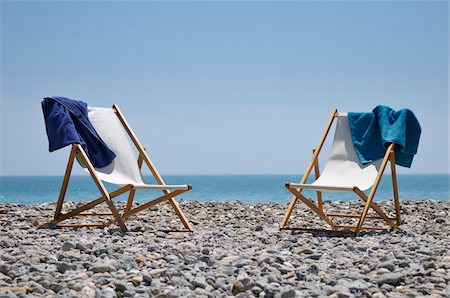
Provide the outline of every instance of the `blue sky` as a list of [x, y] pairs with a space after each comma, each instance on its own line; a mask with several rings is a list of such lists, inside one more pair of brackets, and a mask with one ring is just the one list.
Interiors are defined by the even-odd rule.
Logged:
[[423, 131], [419, 150], [411, 169], [400, 169], [400, 173], [448, 173], [449, 132], [448, 127], [448, 2], [386, 2], [140, 2], [23, 2], [5, 1], [1, 4], [1, 152], [0, 175], [63, 175], [68, 153], [67, 148], [49, 154], [40, 102], [44, 96], [58, 95], [83, 100], [93, 106], [119, 105], [143, 144], [147, 147], [159, 171], [164, 174], [198, 174], [295, 173], [302, 174], [320, 137], [329, 114], [334, 107], [344, 111], [369, 111], [379, 104], [412, 109], [421, 123]]

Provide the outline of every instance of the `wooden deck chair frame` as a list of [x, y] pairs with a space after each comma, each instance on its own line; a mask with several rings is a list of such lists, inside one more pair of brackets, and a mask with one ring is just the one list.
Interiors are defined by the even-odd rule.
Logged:
[[[394, 148], [395, 144], [391, 143], [387, 148], [377, 175], [368, 195], [357, 187], [353, 187], [353, 192], [366, 203], [361, 214], [350, 214], [326, 213], [323, 208], [322, 199], [322, 191], [317, 191], [317, 205], [307, 198], [302, 193], [302, 188], [296, 187], [290, 183], [286, 183], [285, 187], [294, 195], [279, 226], [280, 229], [292, 230], [321, 231], [344, 233], [351, 233], [357, 236], [362, 229], [373, 230], [385, 230], [393, 228], [398, 230], [401, 223], [400, 208], [396, 175]], [[319, 230], [320, 229], [297, 228], [291, 228], [286, 226], [298, 199], [309, 208], [331, 227], [331, 230], [327, 229]], [[376, 192], [388, 162], [391, 164], [392, 185], [395, 207], [395, 217], [388, 217], [379, 206], [373, 202]], [[337, 109], [334, 109], [328, 121], [327, 125], [317, 146], [313, 151], [313, 156], [301, 180], [300, 184], [305, 184], [314, 167], [316, 180], [320, 175], [318, 157], [332, 125], [334, 121], [339, 115]], [[355, 218], [359, 219], [356, 226], [336, 225], [332, 219], [333, 217], [350, 218]], [[390, 226], [386, 228], [382, 227], [372, 227], [363, 225], [366, 219], [382, 219]], [[368, 216], [368, 212], [371, 207], [379, 216]]]
[[[53, 227], [70, 227], [74, 228], [83, 227], [105, 227], [115, 223], [119, 226], [122, 231], [128, 231], [125, 221], [131, 216], [149, 208], [161, 202], [168, 201], [171, 205], [184, 227], [184, 229], [178, 230], [192, 232], [193, 228], [182, 211], [178, 204], [173, 198], [192, 189], [192, 185], [186, 185], [186, 189], [177, 189], [171, 192], [170, 186], [166, 185], [163, 179], [155, 167], [144, 147], [143, 147], [134, 133], [123, 115], [117, 105], [113, 105], [112, 109], [117, 116], [139, 153], [137, 162], [140, 170], [144, 162], [148, 167], [153, 176], [160, 187], [155, 188], [163, 191], [163, 195], [148, 202], [133, 208], [133, 204], [136, 188], [131, 184], [123, 186], [109, 193], [106, 189], [103, 182], [96, 173], [95, 169], [81, 145], [73, 143], [55, 211], [54, 219], [49, 222], [42, 225], [44, 228]], [[74, 209], [66, 213], [61, 212], [76, 155], [85, 165], [101, 194], [99, 198]], [[58, 224], [67, 219], [76, 217], [78, 216], [111, 216], [114, 218], [104, 223], [82, 224]], [[126, 192], [129, 192], [127, 203], [123, 214], [120, 214], [112, 199]], [[102, 203], [105, 202], [112, 213], [86, 213], [85, 211]]]

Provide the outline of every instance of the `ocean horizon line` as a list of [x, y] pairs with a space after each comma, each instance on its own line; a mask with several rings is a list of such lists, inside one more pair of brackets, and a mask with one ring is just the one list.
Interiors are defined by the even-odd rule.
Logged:
[[[286, 182], [299, 182], [303, 175], [295, 174], [265, 174], [213, 175], [162, 175], [167, 184], [192, 184], [192, 190], [183, 194], [183, 198], [208, 202], [215, 201], [233, 201], [237, 200], [249, 203], [271, 202], [288, 203], [291, 199], [292, 195], [284, 186]], [[63, 179], [63, 175], [47, 175], [45, 176], [0, 176], [0, 202], [29, 203], [37, 203], [54, 201], [59, 195]], [[430, 199], [446, 201], [450, 200], [450, 174], [397, 174], [398, 187], [401, 199], [423, 200]], [[84, 201], [98, 194], [98, 190], [89, 174], [71, 176], [68, 187], [68, 200]], [[388, 200], [392, 198], [392, 180], [389, 171], [383, 177], [377, 190], [377, 199]], [[324, 199], [341, 200], [351, 200], [355, 197], [349, 192], [324, 193]], [[150, 192], [141, 191], [136, 193], [136, 201], [144, 201]], [[146, 174], [143, 179], [148, 183], [152, 184], [156, 183], [150, 173]], [[114, 185], [105, 183], [105, 187], [110, 191], [115, 189]], [[314, 192], [310, 190], [304, 190], [305, 195], [315, 196]], [[308, 182], [314, 181], [314, 175], [310, 175]]]
[[[300, 178], [304, 177], [302, 173], [252, 173], [230, 174], [188, 174], [190, 173], [182, 174], [170, 174], [160, 173], [161, 176], [299, 176]], [[2, 177], [63, 177], [65, 174], [40, 174], [42, 175], [34, 174], [30, 175], [24, 174], [20, 174], [18, 175], [0, 175], [0, 179]], [[450, 178], [450, 173], [397, 173], [396, 176], [449, 176]], [[80, 177], [91, 176], [87, 173], [83, 174], [72, 174], [71, 177]], [[383, 176], [391, 176], [390, 171], [386, 170]], [[311, 172], [310, 176], [311, 178], [315, 175]], [[145, 174], [142, 176], [151, 176], [151, 174]]]

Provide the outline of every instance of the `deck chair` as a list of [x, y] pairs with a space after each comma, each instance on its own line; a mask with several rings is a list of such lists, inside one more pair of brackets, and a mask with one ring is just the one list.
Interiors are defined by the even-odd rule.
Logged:
[[[124, 222], [131, 216], [162, 202], [169, 201], [184, 227], [181, 231], [192, 231], [192, 227], [174, 199], [177, 196], [191, 189], [191, 185], [167, 185], [156, 169], [145, 149], [141, 144], [116, 104], [111, 108], [88, 107], [88, 116], [90, 121], [99, 135], [109, 148], [115, 153], [116, 157], [111, 164], [103, 168], [94, 168], [86, 153], [80, 144], [72, 144], [71, 150], [53, 220], [43, 225], [45, 227], [59, 227], [108, 226], [115, 222], [123, 232], [128, 230]], [[61, 212], [75, 158], [88, 172], [96, 184], [101, 194], [99, 198], [72, 210], [66, 213]], [[87, 215], [112, 216], [111, 220], [97, 224], [59, 224], [64, 220], [78, 216], [89, 216]], [[139, 206], [133, 207], [135, 193], [137, 189], [163, 191], [163, 195]], [[129, 191], [127, 203], [123, 213], [120, 213], [111, 199]], [[141, 169], [144, 161], [158, 184], [146, 184], [142, 178]], [[99, 205], [105, 201], [110, 211], [106, 213], [86, 213], [85, 211]], [[120, 186], [115, 190], [108, 193], [103, 182], [111, 183]], [[136, 156], [133, 145], [137, 148], [138, 156]]]
[[[326, 231], [347, 232], [357, 235], [361, 229], [377, 230], [394, 228], [398, 229], [401, 221], [394, 154], [394, 143], [389, 144], [383, 158], [366, 165], [361, 164], [355, 151], [352, 140], [348, 118], [346, 113], [340, 113], [335, 109], [332, 113], [318, 146], [313, 151], [313, 156], [300, 183], [286, 183], [285, 187], [294, 195], [280, 224], [280, 229], [294, 229], [287, 227], [287, 223], [298, 200], [302, 202], [332, 228]], [[322, 192], [353, 192], [365, 202], [364, 207], [361, 214], [351, 214], [325, 213], [322, 202]], [[393, 194], [395, 206], [395, 217], [389, 217], [373, 200], [379, 184], [388, 162], [391, 164]], [[319, 171], [318, 157], [334, 120], [337, 120], [335, 135], [328, 161], [321, 175]], [[350, 218], [355, 218], [359, 221], [356, 226], [340, 225], [333, 221], [333, 217]], [[389, 227], [371, 227], [363, 225], [366, 219], [380, 219], [385, 221]], [[305, 197], [301, 192], [305, 189], [317, 191], [317, 205], [311, 200]], [[315, 181], [309, 184], [307, 182], [313, 167], [315, 171]], [[367, 216], [370, 208], [376, 212], [379, 216]], [[363, 192], [370, 189], [369, 196]], [[304, 230], [318, 230], [316, 229], [300, 229]]]

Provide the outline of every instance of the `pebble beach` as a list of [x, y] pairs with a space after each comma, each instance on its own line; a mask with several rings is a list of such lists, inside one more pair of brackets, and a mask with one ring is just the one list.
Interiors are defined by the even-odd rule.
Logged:
[[[180, 200], [180, 206], [193, 225], [195, 232], [166, 232], [182, 228], [169, 203], [164, 203], [130, 218], [126, 223], [130, 231], [124, 234], [114, 225], [105, 228], [43, 229], [39, 225], [52, 219], [55, 203], [32, 205], [0, 204], [0, 297], [246, 297], [450, 297], [450, 201], [402, 201], [402, 230], [386, 231], [364, 231], [357, 237], [348, 235], [279, 230], [278, 225], [288, 205], [265, 203], [253, 205], [238, 202], [205, 202]], [[299, 203], [288, 224], [294, 227], [326, 227]], [[323, 203], [326, 210], [350, 213], [361, 209], [361, 202], [327, 202]], [[390, 202], [380, 202], [379, 205], [387, 210], [395, 210]], [[68, 202], [63, 208], [68, 209], [75, 207], [78, 203]], [[97, 207], [97, 211], [105, 211], [104, 207]], [[375, 222], [371, 225], [380, 226], [382, 222]]]

